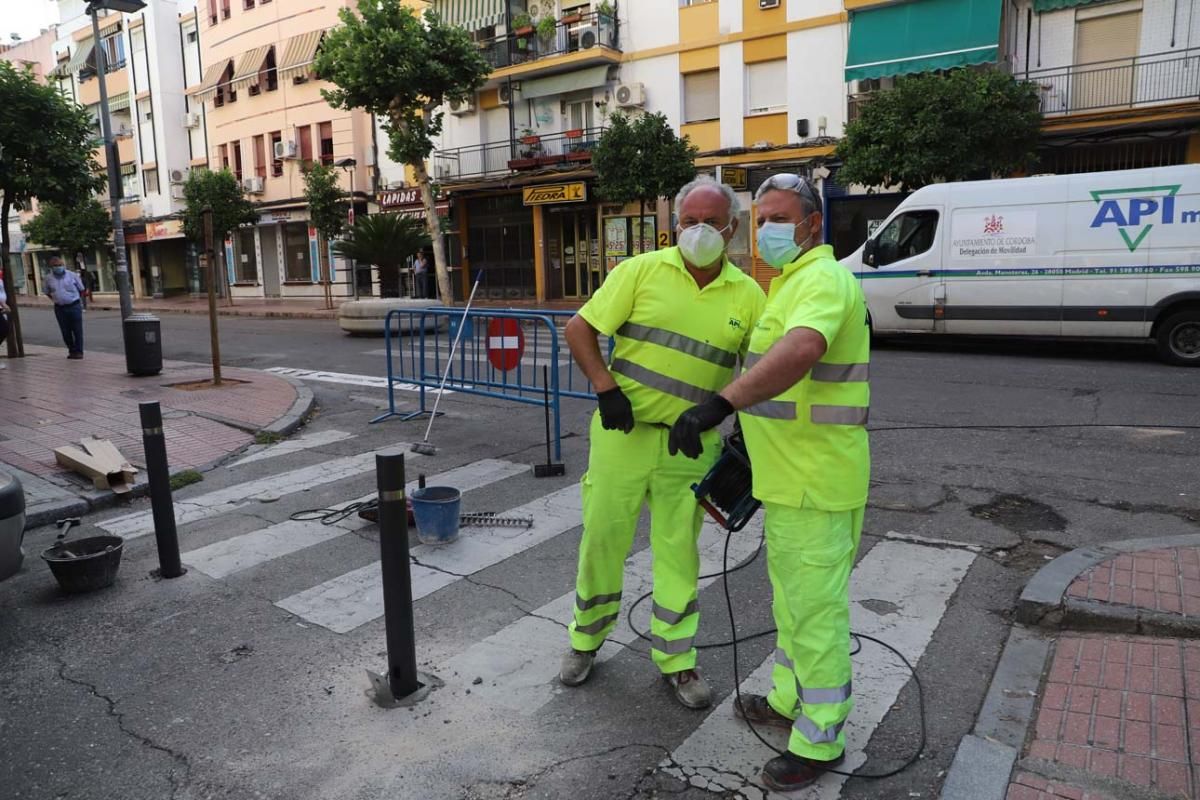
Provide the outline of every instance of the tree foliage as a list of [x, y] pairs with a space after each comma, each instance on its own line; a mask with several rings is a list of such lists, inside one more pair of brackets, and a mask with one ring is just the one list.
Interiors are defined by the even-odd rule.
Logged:
[[433, 149], [434, 139], [442, 130], [444, 113], [438, 109], [449, 101], [464, 101], [483, 85], [491, 68], [465, 30], [445, 24], [433, 10], [427, 10], [422, 18], [399, 0], [359, 0], [356, 12], [343, 8], [339, 13], [340, 25], [327, 33], [313, 67], [318, 76], [338, 87], [321, 93], [333, 108], [362, 109], [378, 116], [388, 136], [390, 157], [413, 168], [425, 208], [442, 301], [449, 303], [452, 297], [430, 180], [425, 163]]
[[336, 168], [332, 166], [317, 164], [311, 167], [304, 177], [305, 189], [304, 195], [308, 206], [310, 222], [327, 241], [339, 236], [345, 227], [348, 205], [344, 198], [344, 194], [338, 185], [338, 178]]
[[204, 246], [204, 209], [211, 208], [213, 212], [213, 230], [214, 242], [221, 242], [240, 226], [257, 222], [258, 214], [253, 205], [244, 195], [242, 188], [236, 178], [227, 168], [221, 171], [191, 170], [184, 186], [183, 230], [188, 239], [200, 245]]
[[59, 250], [67, 261], [72, 262], [76, 253], [89, 254], [108, 243], [112, 230], [111, 216], [108, 209], [92, 195], [85, 200], [65, 206], [54, 203], [42, 203], [38, 214], [22, 228], [30, 240]]
[[430, 239], [423, 221], [394, 214], [375, 214], [356, 219], [355, 224], [349, 229], [347, 238], [334, 242], [333, 249], [336, 255], [351, 261], [367, 263], [378, 267], [380, 271], [381, 296], [399, 296], [399, 268], [405, 260], [430, 244]]
[[[93, 152], [98, 138], [88, 111], [66, 98], [55, 88], [38, 82], [29, 68], [20, 69], [6, 61], [0, 61], [0, 171], [0, 265], [8, 265], [10, 248], [8, 218], [12, 208], [28, 208], [32, 199], [66, 206], [81, 202], [103, 187], [104, 179]], [[23, 355], [16, 296], [8, 269], [3, 273], [11, 309], [13, 334], [8, 340], [9, 357]]]
[[844, 163], [838, 181], [873, 186], [897, 186], [908, 192], [933, 182], [991, 178], [1027, 169], [1034, 163], [1041, 122], [1037, 87], [996, 70], [956, 69], [944, 75], [925, 74], [902, 78], [893, 89], [880, 91], [862, 106], [859, 118], [849, 123], [837, 153]]
[[622, 203], [638, 201], [644, 206], [655, 202], [658, 197], [673, 197], [683, 185], [695, 177], [694, 161], [698, 149], [688, 140], [677, 137], [664, 114], [643, 114], [633, 121], [618, 112], [610, 117], [610, 125], [602, 134], [593, 153], [593, 164], [598, 176], [597, 191], [601, 199]]

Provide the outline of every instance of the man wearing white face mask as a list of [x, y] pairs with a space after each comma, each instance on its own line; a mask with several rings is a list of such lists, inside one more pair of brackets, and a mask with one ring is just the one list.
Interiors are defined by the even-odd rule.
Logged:
[[[745, 355], [765, 298], [757, 284], [723, 255], [737, 227], [737, 199], [730, 188], [704, 177], [683, 186], [676, 199], [679, 222], [678, 246], [640, 255], [620, 264], [566, 328], [566, 338], [576, 362], [598, 392], [599, 408], [591, 423], [588, 471], [582, 481], [584, 530], [579, 555], [576, 604], [569, 630], [571, 648], [563, 657], [559, 680], [574, 687], [589, 678], [596, 653], [619, 618], [625, 559], [632, 544], [643, 504], [649, 502], [651, 517], [650, 541], [653, 554], [652, 658], [682, 704], [693, 709], [711, 704], [711, 689], [695, 669], [697, 653], [693, 643], [699, 620], [697, 600], [699, 567], [697, 544], [703, 514], [690, 487], [702, 478], [717, 455], [718, 433], [705, 434], [709, 457], [695, 461], [667, 451], [668, 426], [686, 409], [713, 396], [731, 380], [736, 361]], [[606, 364], [599, 347], [598, 334], [615, 339], [611, 362]]]
[[854, 276], [833, 258], [832, 248], [823, 244], [821, 199], [803, 177], [782, 173], [765, 182], [756, 193], [759, 255], [782, 274], [772, 281], [765, 310], [752, 336], [746, 371], [716, 397], [684, 413], [672, 428], [670, 446], [693, 458], [705, 449], [700, 436], [737, 409], [753, 471], [753, 495], [764, 504], [769, 577], [773, 588], [773, 610], [778, 632], [772, 691], [767, 695], [743, 695], [734, 713], [754, 724], [790, 729], [788, 752], [766, 763], [762, 777], [767, 786], [780, 792], [801, 788], [844, 759], [843, 725], [852, 707], [849, 632], [848, 580], [861, 534], [870, 467], [867, 431], [869, 338], [865, 300]]

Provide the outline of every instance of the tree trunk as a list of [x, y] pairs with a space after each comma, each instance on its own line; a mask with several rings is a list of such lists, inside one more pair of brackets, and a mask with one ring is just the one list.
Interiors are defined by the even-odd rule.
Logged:
[[410, 164], [417, 179], [426, 216], [427, 228], [431, 239], [438, 290], [442, 304], [448, 306], [453, 304], [454, 298], [446, 261], [443, 242], [433, 194], [428, 172], [423, 161]]
[[333, 309], [331, 279], [331, 266], [329, 258], [329, 247], [327, 237], [318, 230], [319, 264], [325, 304], [326, 309]]
[[7, 354], [9, 358], [25, 357], [16, 294], [15, 282], [11, 275], [9, 259], [10, 251], [10, 238], [8, 224], [8, 219], [12, 204], [7, 197], [0, 203], [0, 271], [2, 271], [5, 291], [9, 308], [9, 332], [6, 342]]

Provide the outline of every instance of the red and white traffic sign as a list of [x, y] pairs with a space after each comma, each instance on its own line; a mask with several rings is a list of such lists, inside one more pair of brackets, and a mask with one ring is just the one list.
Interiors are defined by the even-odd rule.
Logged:
[[524, 353], [525, 337], [517, 320], [510, 318], [496, 318], [489, 323], [487, 333], [488, 358], [493, 367], [501, 371], [510, 371], [518, 366]]

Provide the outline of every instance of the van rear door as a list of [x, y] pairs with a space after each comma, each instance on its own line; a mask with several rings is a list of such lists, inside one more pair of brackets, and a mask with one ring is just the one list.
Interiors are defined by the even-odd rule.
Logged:
[[885, 223], [861, 251], [863, 264], [856, 271], [860, 277], [871, 315], [873, 330], [877, 332], [931, 332], [935, 330], [935, 311], [940, 305], [943, 295], [940, 274], [943, 207], [929, 205], [905, 206]]

